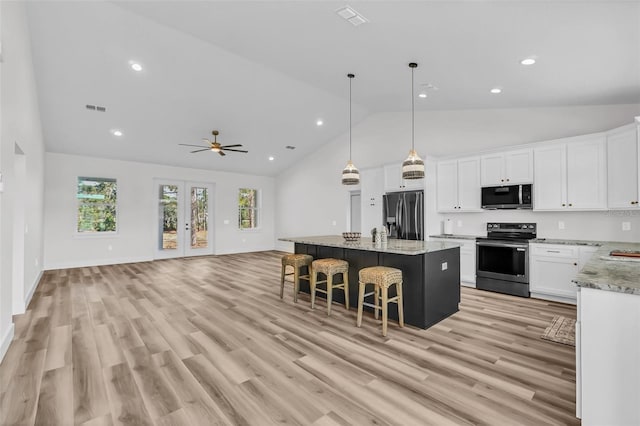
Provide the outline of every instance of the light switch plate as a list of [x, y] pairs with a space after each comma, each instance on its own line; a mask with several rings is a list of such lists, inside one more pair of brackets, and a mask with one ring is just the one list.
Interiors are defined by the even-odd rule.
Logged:
[[631, 229], [631, 223], [629, 222], [622, 222], [622, 230], [625, 231], [630, 231]]

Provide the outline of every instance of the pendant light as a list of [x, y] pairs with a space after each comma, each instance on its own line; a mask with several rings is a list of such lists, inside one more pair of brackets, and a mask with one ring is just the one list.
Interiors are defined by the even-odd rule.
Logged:
[[408, 64], [411, 69], [411, 79], [412, 117], [411, 115], [412, 121], [412, 146], [408, 156], [404, 161], [402, 165], [402, 179], [422, 179], [425, 175], [425, 170], [424, 161], [420, 158], [415, 150], [414, 140], [415, 138], [415, 129], [414, 86], [414, 71], [418, 64], [413, 62]]
[[351, 157], [352, 149], [351, 151], [352, 141], [352, 108], [351, 93], [352, 79], [356, 76], [350, 73], [346, 75], [349, 79], [349, 160], [346, 166], [342, 172], [342, 185], [358, 185], [360, 182], [360, 178], [359, 171], [352, 162]]

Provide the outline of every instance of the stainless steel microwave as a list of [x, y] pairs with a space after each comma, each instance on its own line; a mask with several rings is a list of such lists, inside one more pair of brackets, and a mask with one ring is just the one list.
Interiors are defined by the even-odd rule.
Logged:
[[481, 200], [481, 207], [484, 209], [532, 209], [532, 184], [523, 184], [519, 185], [514, 185], [482, 187]]

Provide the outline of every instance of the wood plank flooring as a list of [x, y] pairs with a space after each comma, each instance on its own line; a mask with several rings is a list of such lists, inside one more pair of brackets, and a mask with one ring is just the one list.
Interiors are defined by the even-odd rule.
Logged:
[[395, 425], [502, 424], [506, 425], [579, 424], [575, 416], [575, 348], [539, 339], [555, 314], [576, 318], [574, 306], [462, 288], [461, 311], [428, 330], [400, 328], [390, 321], [387, 339], [382, 337], [380, 324], [366, 313], [362, 328], [355, 328], [356, 312], [335, 304], [331, 317], [327, 317], [324, 299], [311, 311], [308, 294], [300, 294], [298, 304], [293, 303], [291, 283], [285, 290], [285, 300], [279, 300], [280, 252], [265, 252], [81, 268], [45, 272], [26, 314], [15, 317], [16, 335], [0, 368], [0, 425], [52, 424], [57, 425], [236, 425], [297, 424], [325, 426], [355, 424]]

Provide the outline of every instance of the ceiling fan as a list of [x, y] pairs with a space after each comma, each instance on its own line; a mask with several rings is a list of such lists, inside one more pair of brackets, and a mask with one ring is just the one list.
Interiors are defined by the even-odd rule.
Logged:
[[210, 141], [209, 139], [203, 138], [203, 141], [207, 142], [211, 146], [204, 148], [200, 145], [182, 144], [178, 145], [187, 146], [198, 147], [202, 149], [192, 151], [189, 153], [193, 153], [210, 150], [211, 151], [216, 152], [221, 156], [226, 156], [225, 151], [231, 151], [236, 152], [247, 153], [249, 152], [245, 150], [235, 149], [233, 148], [242, 147], [242, 144], [225, 145], [221, 145], [217, 140], [217, 135], [220, 133], [216, 130], [212, 130], [212, 134], [214, 137], [214, 141]]

